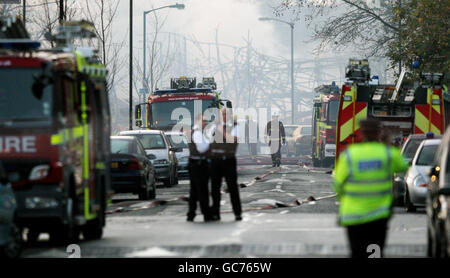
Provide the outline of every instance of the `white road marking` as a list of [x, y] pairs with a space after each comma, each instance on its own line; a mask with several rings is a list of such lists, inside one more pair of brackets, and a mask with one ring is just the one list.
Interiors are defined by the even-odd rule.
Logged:
[[334, 228], [330, 227], [324, 228], [316, 228], [312, 227], [310, 228], [278, 228], [275, 230], [279, 231], [283, 231], [290, 232], [288, 231], [295, 232], [329, 232], [344, 231], [344, 228]]
[[167, 250], [157, 247], [153, 247], [144, 250], [133, 252], [129, 254], [126, 255], [126, 257], [173, 257], [178, 255], [177, 253], [171, 252]]

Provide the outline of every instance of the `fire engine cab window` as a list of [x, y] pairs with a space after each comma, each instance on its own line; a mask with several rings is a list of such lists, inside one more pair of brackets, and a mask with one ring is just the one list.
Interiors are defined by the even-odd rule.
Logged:
[[328, 112], [328, 120], [331, 122], [336, 122], [338, 113], [339, 105], [339, 101], [332, 101], [329, 103]]
[[39, 74], [40, 70], [38, 69], [15, 69], [10, 68], [6, 69], [0, 69], [0, 121], [9, 120], [19, 121], [24, 124], [27, 121], [33, 121], [33, 124], [40, 122], [48, 124], [50, 123], [52, 114], [52, 86], [50, 85], [46, 86], [40, 99], [34, 96], [32, 91], [32, 87], [34, 80], [32, 75]]
[[[180, 108], [186, 108], [190, 113], [192, 120], [194, 116], [194, 100], [181, 100], [183, 101], [157, 102], [151, 104], [151, 120], [152, 118], [151, 125], [153, 127], [165, 127], [172, 126], [178, 123], [178, 120], [171, 120], [172, 113], [175, 109]], [[202, 100], [202, 112], [209, 108], [214, 107], [213, 100]]]

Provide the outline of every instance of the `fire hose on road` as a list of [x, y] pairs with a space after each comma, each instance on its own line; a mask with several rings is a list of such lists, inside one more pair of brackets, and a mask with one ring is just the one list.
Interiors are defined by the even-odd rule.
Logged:
[[[165, 200], [155, 200], [147, 202], [143, 205], [135, 208], [136, 204], [129, 207], [116, 207], [106, 211], [107, 214], [112, 214], [116, 213], [137, 211], [156, 207], [161, 206], [167, 205], [174, 202], [183, 201], [187, 202], [190, 198], [187, 196], [183, 196]], [[315, 198], [314, 196], [310, 196], [302, 200], [296, 199], [290, 203], [286, 203], [275, 200], [272, 204], [257, 208], [252, 208], [244, 209], [243, 211], [265, 210], [270, 209], [282, 208], [295, 207], [300, 206], [304, 204], [321, 200], [326, 199], [332, 198], [336, 196], [336, 194], [333, 194]], [[258, 182], [263, 180], [267, 177], [280, 171], [282, 169], [279, 167], [275, 168], [275, 169], [268, 171], [262, 175], [254, 177], [248, 184], [243, 183], [239, 184], [240, 188], [244, 188], [249, 187], [254, 185]], [[221, 191], [222, 194], [228, 193], [227, 189]], [[230, 211], [222, 211], [225, 213], [232, 212]]]

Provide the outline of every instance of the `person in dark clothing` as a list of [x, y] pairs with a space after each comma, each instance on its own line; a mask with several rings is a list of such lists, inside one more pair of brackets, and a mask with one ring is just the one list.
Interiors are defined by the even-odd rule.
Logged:
[[285, 131], [283, 123], [278, 119], [278, 114], [274, 114], [271, 121], [268, 122], [266, 128], [266, 136], [269, 140], [268, 144], [269, 144], [272, 161], [272, 167], [279, 167], [281, 163], [281, 146], [286, 144]]
[[227, 110], [225, 107], [222, 111], [222, 121], [216, 124], [214, 132], [214, 142], [211, 143], [211, 179], [212, 183], [211, 190], [212, 199], [213, 203], [211, 209], [212, 216], [213, 220], [220, 220], [220, 209], [221, 191], [222, 179], [224, 176], [230, 196], [232, 206], [236, 221], [242, 220], [242, 215], [241, 203], [239, 193], [239, 188], [237, 182], [237, 166], [236, 162], [237, 138], [237, 123], [232, 121], [227, 121]]
[[201, 211], [204, 217], [205, 222], [210, 221], [211, 217], [209, 205], [209, 191], [208, 189], [209, 173], [208, 155], [210, 146], [209, 140], [204, 136], [203, 131], [207, 121], [200, 114], [196, 116], [194, 126], [186, 134], [189, 139], [188, 145], [190, 153], [189, 160], [190, 195], [189, 196], [189, 209], [187, 215], [187, 221], [192, 222], [196, 215], [197, 202], [199, 202]]

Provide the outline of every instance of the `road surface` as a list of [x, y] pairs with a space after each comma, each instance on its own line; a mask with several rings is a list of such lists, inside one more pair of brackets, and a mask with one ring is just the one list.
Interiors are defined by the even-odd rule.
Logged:
[[[158, 187], [156, 200], [140, 201], [135, 194], [118, 194], [113, 199], [113, 204], [108, 208], [107, 223], [102, 240], [75, 242], [80, 246], [81, 257], [190, 257], [229, 257], [242, 258], [265, 257], [347, 257], [349, 253], [346, 238], [345, 230], [337, 225], [338, 204], [330, 186], [332, 181], [330, 169], [314, 168], [293, 163], [289, 160], [289, 165], [283, 165], [279, 168], [268, 165], [253, 165], [242, 159], [238, 169], [238, 182], [241, 186], [240, 192], [243, 210], [243, 221], [235, 222], [228, 194], [223, 191], [222, 198], [222, 221], [218, 222], [204, 223], [202, 215], [197, 215], [195, 222], [186, 222], [187, 200], [189, 185], [188, 180], [181, 180], [178, 185], [168, 188]], [[426, 216], [423, 210], [413, 213], [407, 213], [397, 207], [390, 222], [385, 257], [424, 257], [426, 253]], [[41, 234], [39, 241], [25, 249], [22, 257], [69, 257], [65, 246], [53, 246], [48, 240], [48, 235]]]

